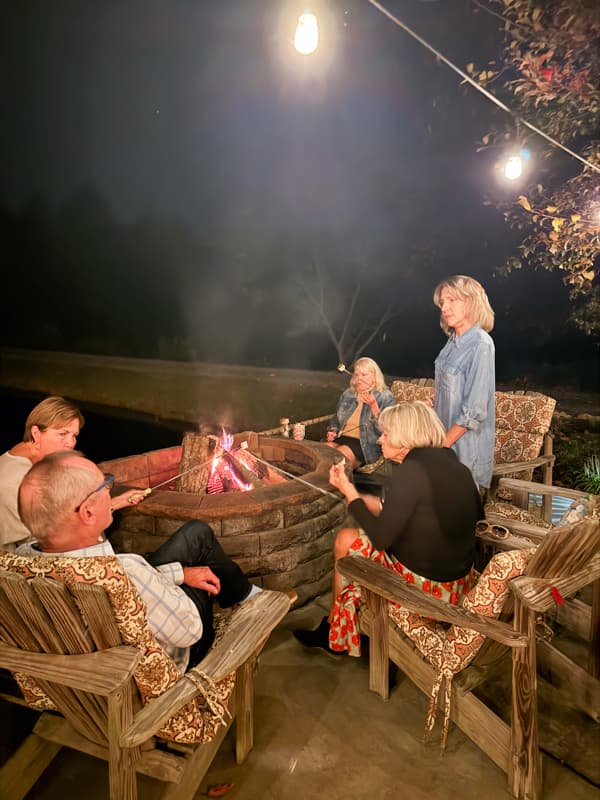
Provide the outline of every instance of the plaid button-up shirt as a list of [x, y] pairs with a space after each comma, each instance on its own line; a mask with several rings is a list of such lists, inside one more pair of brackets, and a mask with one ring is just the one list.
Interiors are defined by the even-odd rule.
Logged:
[[18, 554], [29, 556], [45, 555], [50, 556], [87, 557], [116, 555], [145, 603], [148, 623], [157, 640], [161, 644], [183, 673], [187, 666], [189, 658], [189, 647], [202, 637], [203, 627], [199, 612], [196, 606], [180, 587], [183, 582], [183, 568], [177, 561], [153, 568], [141, 555], [126, 553], [115, 554], [110, 542], [105, 541], [92, 546], [60, 553], [44, 553], [28, 542], [17, 548]]

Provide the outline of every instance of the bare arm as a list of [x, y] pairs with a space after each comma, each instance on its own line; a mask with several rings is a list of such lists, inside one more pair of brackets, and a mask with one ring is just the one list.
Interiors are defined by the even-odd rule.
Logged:
[[453, 424], [448, 430], [446, 434], [445, 442], [445, 446], [449, 448], [468, 430], [467, 428], [456, 424]]

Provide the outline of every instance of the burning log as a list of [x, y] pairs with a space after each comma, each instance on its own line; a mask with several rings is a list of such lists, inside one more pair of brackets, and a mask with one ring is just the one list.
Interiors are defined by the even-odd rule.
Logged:
[[197, 433], [190, 432], [185, 434], [183, 440], [180, 472], [190, 470], [176, 481], [176, 490], [181, 492], [198, 493], [206, 493], [209, 476], [211, 472], [211, 452], [213, 448], [211, 438]]

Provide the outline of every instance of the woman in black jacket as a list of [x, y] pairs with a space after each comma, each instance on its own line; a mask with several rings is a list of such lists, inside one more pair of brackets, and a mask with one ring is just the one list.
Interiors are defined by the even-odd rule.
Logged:
[[[340, 529], [334, 544], [335, 561], [348, 554], [361, 554], [397, 571], [407, 582], [440, 599], [456, 605], [469, 589], [475, 548], [475, 525], [482, 515], [481, 498], [469, 469], [460, 463], [454, 452], [444, 446], [446, 432], [437, 415], [426, 403], [403, 403], [384, 410], [378, 419], [382, 432], [380, 440], [384, 457], [392, 462], [391, 476], [382, 500], [373, 496], [361, 496], [346, 475], [343, 463], [331, 466], [329, 482], [345, 496], [350, 512], [360, 527]], [[357, 616], [360, 590], [352, 584], [345, 585], [334, 565], [332, 584], [333, 606], [315, 631], [294, 631], [295, 635], [303, 644], [335, 652], [347, 651], [352, 655], [361, 655]]]

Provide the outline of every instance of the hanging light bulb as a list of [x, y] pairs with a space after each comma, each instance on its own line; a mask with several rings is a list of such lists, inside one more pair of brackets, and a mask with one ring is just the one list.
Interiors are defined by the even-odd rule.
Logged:
[[319, 41], [319, 35], [316, 15], [306, 12], [300, 15], [294, 38], [294, 45], [296, 50], [303, 55], [310, 55], [317, 49]]
[[520, 155], [516, 155], [508, 158], [504, 168], [504, 177], [509, 180], [514, 180], [520, 177], [522, 173], [522, 160]]

